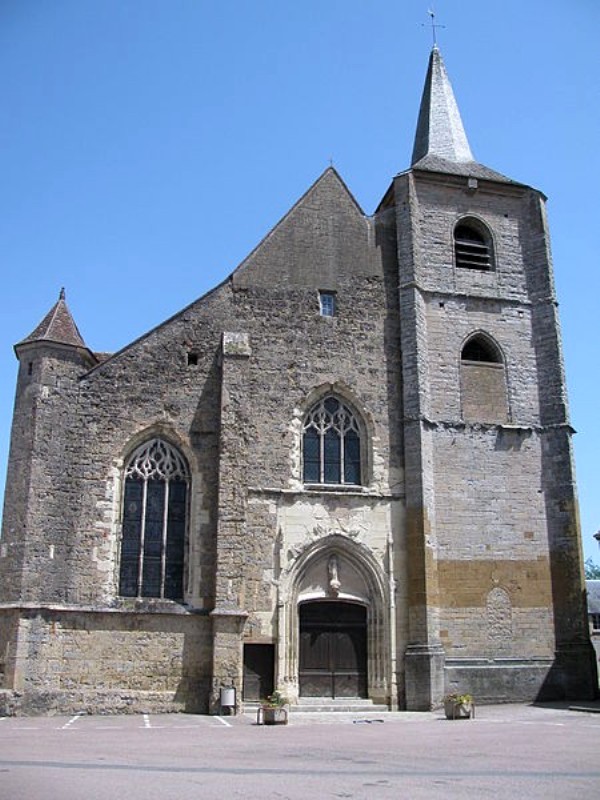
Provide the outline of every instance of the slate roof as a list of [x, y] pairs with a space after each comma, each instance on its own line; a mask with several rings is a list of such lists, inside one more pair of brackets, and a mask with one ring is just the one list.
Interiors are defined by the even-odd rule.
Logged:
[[434, 46], [431, 52], [420, 108], [411, 163], [413, 165], [427, 155], [435, 155], [453, 162], [463, 162], [474, 161], [451, 84], [438, 48]]
[[430, 57], [420, 107], [410, 168], [448, 174], [453, 174], [508, 183], [517, 183], [505, 176], [477, 162], [473, 157], [455, 97], [445, 66], [438, 48], [434, 45]]
[[88, 349], [67, 306], [65, 299], [65, 290], [61, 289], [58, 300], [35, 329], [18, 344], [20, 345], [33, 342], [45, 341], [58, 343]]
[[490, 180], [517, 185], [523, 185], [475, 161], [461, 162], [454, 162], [432, 154], [428, 154], [412, 165], [411, 169], [428, 171], [447, 174], [451, 174]]

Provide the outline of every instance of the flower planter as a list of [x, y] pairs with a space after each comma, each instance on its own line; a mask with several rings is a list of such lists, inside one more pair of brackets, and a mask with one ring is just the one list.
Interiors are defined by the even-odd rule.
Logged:
[[262, 709], [263, 725], [286, 725], [288, 722], [288, 709], [284, 707], [275, 707], [263, 706]]
[[474, 717], [474, 705], [472, 701], [463, 701], [445, 700], [444, 705], [444, 709], [446, 718], [451, 720], [460, 719], [468, 719]]

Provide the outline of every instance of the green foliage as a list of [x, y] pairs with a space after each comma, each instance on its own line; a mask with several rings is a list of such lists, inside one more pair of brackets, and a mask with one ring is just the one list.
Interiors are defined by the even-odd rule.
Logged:
[[289, 703], [288, 699], [284, 696], [277, 689], [273, 694], [269, 695], [266, 700], [262, 702], [263, 706], [271, 708], [277, 708], [282, 707]]
[[600, 579], [600, 566], [595, 564], [590, 557], [585, 562], [585, 578], [589, 580], [590, 579], [596, 580]]
[[452, 693], [445, 696], [445, 702], [456, 704], [468, 704], [472, 703], [473, 699], [471, 694], [466, 693], [464, 694]]

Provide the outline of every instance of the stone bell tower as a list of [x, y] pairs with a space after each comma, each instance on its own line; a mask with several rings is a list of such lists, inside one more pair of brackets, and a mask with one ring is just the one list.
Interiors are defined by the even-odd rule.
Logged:
[[513, 699], [593, 693], [594, 670], [583, 605], [580, 543], [567, 402], [544, 195], [475, 161], [439, 50], [433, 46], [424, 88], [410, 169], [397, 176], [377, 211], [378, 215], [395, 214], [399, 273], [407, 521], [409, 642], [405, 654], [407, 708], [417, 710], [437, 705], [446, 691], [464, 687], [480, 698]]

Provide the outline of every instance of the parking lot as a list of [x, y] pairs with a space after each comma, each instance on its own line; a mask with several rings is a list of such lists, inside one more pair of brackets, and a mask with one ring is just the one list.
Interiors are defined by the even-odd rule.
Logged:
[[109, 800], [219, 798], [253, 798], [301, 800], [308, 798], [475, 798], [579, 799], [600, 797], [600, 714], [561, 707], [490, 706], [478, 708], [475, 720], [447, 721], [441, 713], [328, 714], [292, 713], [289, 726], [257, 726], [255, 716], [217, 717], [186, 715], [85, 716], [30, 718], [0, 718], [0, 800]]

